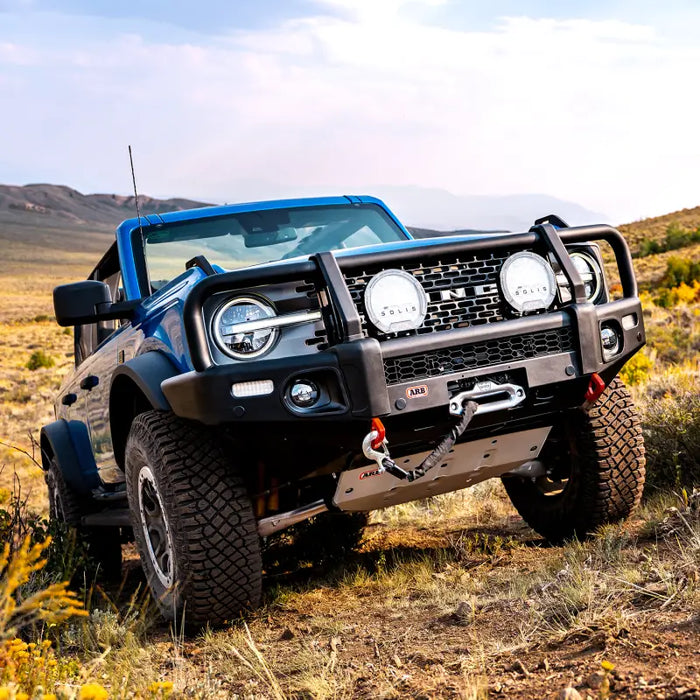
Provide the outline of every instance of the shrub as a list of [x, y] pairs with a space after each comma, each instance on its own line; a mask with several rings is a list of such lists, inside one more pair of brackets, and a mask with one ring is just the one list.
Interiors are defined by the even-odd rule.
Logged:
[[[648, 391], [648, 399], [641, 405], [647, 456], [647, 484], [653, 488], [675, 488], [700, 486], [700, 396], [697, 390], [698, 376], [690, 374], [686, 381], [680, 381], [675, 385], [661, 386], [657, 389], [652, 385]], [[659, 396], [659, 389], [665, 392]]]
[[42, 350], [34, 351], [26, 365], [26, 368], [33, 371], [42, 368], [49, 368], [54, 366], [55, 362], [53, 358]]
[[692, 285], [696, 280], [700, 280], [700, 263], [687, 258], [672, 256], [667, 262], [667, 267], [664, 275], [661, 281], [661, 285], [670, 288], [679, 286], [682, 282], [688, 285]]
[[620, 372], [620, 376], [625, 384], [630, 385], [637, 385], [643, 383], [648, 379], [650, 370], [654, 365], [654, 361], [643, 352], [637, 352], [625, 365]]
[[700, 241], [700, 228], [693, 231], [686, 229], [676, 222], [673, 222], [667, 227], [664, 239], [661, 241], [654, 239], [642, 239], [639, 244], [634, 256], [638, 258], [653, 255], [686, 247]]
[[645, 257], [656, 254], [662, 252], [661, 246], [659, 242], [655, 240], [647, 239], [643, 239], [640, 243], [637, 251], [634, 257]]

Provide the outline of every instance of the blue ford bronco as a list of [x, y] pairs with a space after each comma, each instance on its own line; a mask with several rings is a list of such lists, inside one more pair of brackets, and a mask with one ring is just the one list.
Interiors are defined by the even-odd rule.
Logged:
[[[589, 534], [601, 525], [626, 517], [639, 501], [646, 471], [640, 421], [617, 371], [645, 342], [643, 319], [629, 252], [622, 235], [608, 226], [569, 227], [554, 214], [537, 221], [528, 232], [454, 236], [416, 241], [382, 202], [370, 197], [346, 196], [222, 206], [137, 217], [119, 225], [115, 241], [86, 281], [59, 286], [53, 292], [57, 323], [75, 328], [75, 371], [67, 377], [55, 402], [56, 421], [41, 428], [41, 446], [52, 517], [77, 527], [105, 571], [119, 572], [122, 543], [133, 537], [151, 590], [166, 618], [185, 615], [188, 624], [218, 624], [260, 603], [263, 570], [262, 545], [271, 534], [307, 520], [318, 538], [343, 546], [360, 531], [369, 511], [466, 487], [491, 478], [500, 478], [516, 509], [533, 529], [552, 542]], [[598, 241], [612, 246], [622, 286], [621, 299], [610, 298]]]

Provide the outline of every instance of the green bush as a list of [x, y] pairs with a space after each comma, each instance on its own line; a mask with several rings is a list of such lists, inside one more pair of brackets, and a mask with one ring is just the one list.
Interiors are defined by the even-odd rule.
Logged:
[[645, 257], [663, 252], [661, 245], [657, 240], [647, 239], [643, 239], [640, 243], [637, 251], [634, 257]]
[[26, 365], [26, 368], [33, 371], [42, 368], [49, 368], [54, 366], [55, 362], [53, 358], [42, 350], [34, 351]]
[[662, 396], [655, 396], [653, 391], [641, 408], [647, 454], [647, 486], [653, 489], [676, 489], [700, 486], [700, 397], [696, 386], [692, 384], [685, 386], [670, 387]]
[[674, 222], [667, 227], [665, 236], [662, 242], [654, 239], [644, 239], [640, 241], [638, 248], [633, 257], [645, 257], [656, 254], [674, 250], [689, 246], [700, 241], [700, 228], [693, 231], [686, 229], [679, 224]]
[[683, 258], [674, 256], [667, 261], [667, 267], [664, 276], [661, 281], [661, 286], [670, 288], [679, 286], [682, 282], [691, 286], [695, 280], [700, 280], [700, 263], [687, 258]]

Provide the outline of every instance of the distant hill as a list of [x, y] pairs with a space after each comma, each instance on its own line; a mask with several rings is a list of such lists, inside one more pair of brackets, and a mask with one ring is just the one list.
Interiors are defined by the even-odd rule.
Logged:
[[[61, 219], [76, 223], [93, 225], [102, 224], [113, 227], [125, 219], [135, 216], [136, 210], [134, 197], [114, 194], [93, 194], [85, 195], [67, 186], [44, 184], [31, 184], [23, 186], [14, 186], [0, 185], [0, 212], [16, 214], [28, 213], [54, 219]], [[205, 203], [179, 198], [161, 200], [140, 194], [139, 203], [142, 214], [157, 213], [206, 206]]]
[[381, 198], [404, 223], [420, 229], [445, 230], [509, 231], [517, 232], [527, 231], [537, 219], [549, 214], [556, 214], [572, 225], [607, 223], [610, 219], [603, 214], [591, 211], [575, 203], [542, 194], [491, 196], [476, 195], [466, 196], [455, 195], [444, 190], [433, 188], [402, 186], [377, 186], [372, 188], [366, 188], [365, 192]]
[[[0, 241], [4, 263], [48, 263], [66, 260], [66, 255], [88, 255], [94, 264], [114, 239], [115, 227], [123, 220], [135, 216], [134, 197], [112, 194], [97, 194], [85, 195], [67, 186], [44, 184], [32, 184], [23, 186], [0, 185]], [[142, 215], [205, 206], [202, 202], [179, 198], [162, 200], [140, 195], [139, 200]]]
[[314, 186], [288, 185], [284, 186], [273, 183], [236, 181], [229, 183], [229, 190], [237, 193], [239, 200], [254, 201], [263, 198], [287, 198], [341, 194], [372, 195], [384, 200], [400, 220], [409, 226], [421, 229], [444, 231], [473, 229], [479, 231], [488, 230], [527, 231], [536, 219], [551, 213], [557, 214], [572, 225], [596, 224], [609, 222], [609, 217], [569, 201], [538, 193], [494, 196], [482, 195], [456, 195], [446, 190], [438, 188], [406, 185], [390, 185], [374, 184], [357, 186], [319, 185]]
[[684, 209], [660, 216], [644, 219], [617, 227], [625, 237], [632, 250], [635, 252], [642, 240], [651, 240], [660, 241], [664, 239], [669, 225], [676, 224], [686, 229], [693, 230], [700, 228], [700, 207]]

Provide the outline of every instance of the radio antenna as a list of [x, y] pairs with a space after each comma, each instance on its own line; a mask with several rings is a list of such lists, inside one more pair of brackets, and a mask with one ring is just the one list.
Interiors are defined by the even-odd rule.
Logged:
[[135, 176], [135, 172], [131, 145], [128, 145], [128, 149], [130, 162], [131, 171], [133, 187], [135, 199], [135, 204], [141, 240], [142, 247], [145, 251], [145, 244], [139, 206], [139, 200]]

